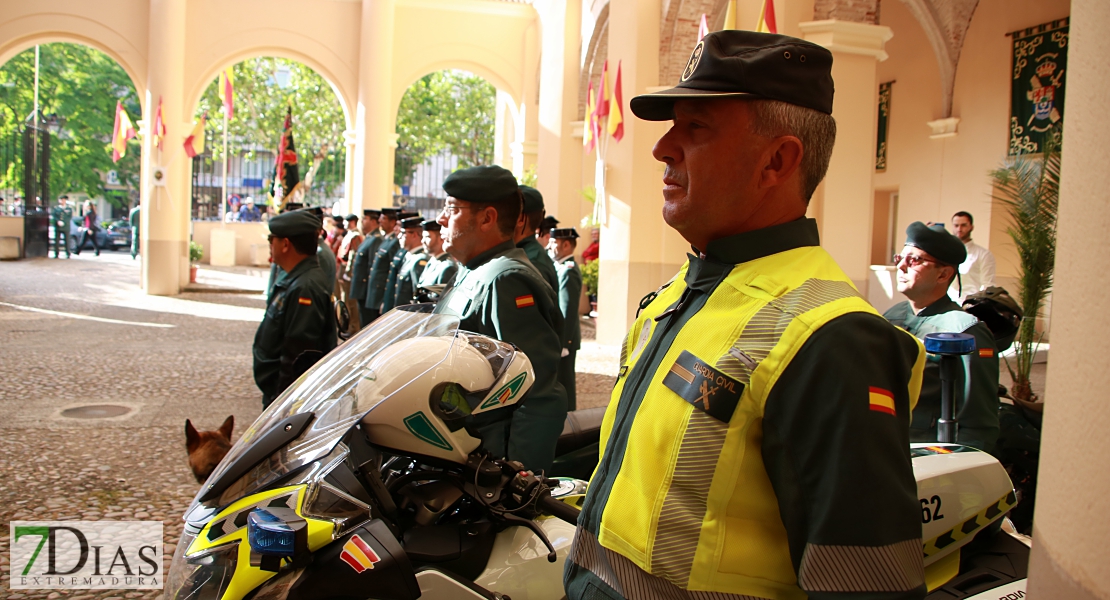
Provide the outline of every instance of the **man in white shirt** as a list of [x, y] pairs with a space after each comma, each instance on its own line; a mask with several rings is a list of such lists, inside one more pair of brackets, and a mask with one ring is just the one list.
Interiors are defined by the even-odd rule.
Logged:
[[989, 250], [973, 242], [971, 236], [974, 229], [973, 218], [971, 214], [963, 210], [954, 214], [952, 218], [952, 224], [955, 235], [964, 243], [967, 251], [967, 258], [959, 267], [959, 288], [955, 282], [949, 290], [949, 296], [960, 305], [967, 296], [995, 285], [995, 259]]

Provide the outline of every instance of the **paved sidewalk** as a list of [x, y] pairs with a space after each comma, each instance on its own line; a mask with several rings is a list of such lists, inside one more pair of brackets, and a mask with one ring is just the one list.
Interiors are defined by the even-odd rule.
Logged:
[[[146, 296], [140, 289], [139, 262], [126, 253], [102, 252], [99, 258], [87, 252], [69, 259], [33, 259], [0, 264], [0, 457], [0, 520], [160, 520], [164, 523], [165, 563], [167, 568], [181, 529], [181, 516], [199, 487], [187, 467], [182, 423], [188, 417], [201, 429], [216, 429], [228, 414], [236, 416], [235, 437], [261, 412], [260, 396], [251, 376], [251, 344], [264, 310], [263, 291], [269, 271], [254, 267], [200, 268], [197, 283], [206, 287], [174, 297]], [[617, 349], [585, 341], [578, 357], [580, 407], [606, 404], [616, 373]], [[8, 535], [0, 535], [0, 596], [7, 598], [157, 598], [162, 594], [121, 590], [69, 593], [9, 590]], [[127, 415], [108, 419], [81, 419], [64, 416], [63, 411], [91, 405], [112, 405], [131, 409]], [[584, 320], [584, 334], [592, 334], [592, 321]]]

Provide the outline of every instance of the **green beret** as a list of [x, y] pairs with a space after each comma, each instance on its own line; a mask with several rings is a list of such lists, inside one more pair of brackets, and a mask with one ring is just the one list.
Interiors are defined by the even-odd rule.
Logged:
[[942, 263], [956, 267], [965, 261], [967, 254], [966, 247], [957, 237], [947, 232], [941, 224], [928, 226], [919, 221], [910, 224], [905, 231], [907, 237], [905, 245], [916, 247], [926, 252]]
[[542, 194], [536, 189], [529, 186], [521, 185], [519, 188], [523, 197], [523, 212], [530, 213], [545, 210]]
[[268, 223], [271, 234], [277, 237], [287, 238], [305, 235], [316, 236], [322, 227], [322, 222], [320, 218], [307, 211], [298, 210], [296, 211], [284, 212], [271, 218]]
[[512, 194], [519, 190], [517, 182], [511, 172], [499, 166], [478, 166], [458, 170], [449, 175], [443, 184], [444, 191], [449, 195], [460, 200], [471, 202], [495, 204], [503, 201]]

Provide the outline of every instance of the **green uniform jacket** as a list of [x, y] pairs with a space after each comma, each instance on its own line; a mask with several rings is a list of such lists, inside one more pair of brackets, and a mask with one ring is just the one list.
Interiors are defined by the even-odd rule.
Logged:
[[72, 207], [66, 207], [56, 206], [51, 210], [52, 222], [56, 229], [56, 231], [68, 236], [70, 230], [70, 226], [73, 216], [73, 211]]
[[457, 263], [448, 253], [444, 252], [438, 256], [430, 258], [419, 278], [418, 287], [442, 284], [448, 284], [452, 283], [459, 267]]
[[[399, 247], [399, 242], [395, 234], [387, 234], [383, 238], [373, 258], [364, 306], [370, 309], [378, 309], [382, 308], [392, 260]], [[382, 313], [387, 311], [383, 308]]]
[[393, 307], [412, 304], [415, 290], [420, 277], [429, 261], [428, 257], [421, 246], [405, 253], [396, 282]]
[[[955, 388], [955, 406], [958, 422], [957, 441], [987, 451], [992, 451], [999, 435], [999, 398], [998, 393], [999, 363], [992, 335], [987, 326], [965, 311], [945, 295], [915, 316], [908, 300], [889, 308], [883, 316], [891, 322], [923, 340], [926, 334], [939, 332], [966, 333], [975, 336], [978, 351], [962, 357], [962, 369], [958, 370]], [[912, 442], [937, 442], [937, 422], [940, 417], [941, 384], [939, 370], [939, 357], [930, 354], [925, 368], [919, 402], [913, 412], [910, 433]]]
[[497, 431], [487, 428], [482, 430], [483, 445], [491, 452], [523, 463], [530, 469], [549, 469], [554, 459], [555, 444], [563, 428], [567, 410], [565, 390], [557, 379], [562, 343], [563, 320], [553, 289], [547, 285], [523, 252], [507, 241], [483, 253], [459, 269], [454, 285], [436, 306], [434, 313], [457, 315], [460, 319], [460, 328], [514, 344], [530, 359], [536, 378], [530, 391], [507, 425]]
[[541, 246], [534, 236], [530, 236], [518, 242], [517, 247], [523, 250], [532, 264], [539, 271], [543, 278], [554, 291], [559, 290], [559, 283], [554, 262], [548, 254], [545, 248]]
[[376, 229], [365, 236], [364, 240], [356, 250], [352, 266], [350, 288], [350, 296], [361, 301], [365, 299], [367, 291], [371, 264], [376, 252], [382, 241], [381, 231]]
[[564, 318], [563, 341], [564, 347], [573, 351], [581, 348], [581, 336], [578, 310], [582, 286], [582, 278], [581, 273], [574, 259], [571, 257], [555, 265], [558, 276], [558, 300], [560, 309]]
[[402, 247], [398, 246], [390, 263], [390, 267], [381, 309], [383, 314], [396, 306], [396, 298], [397, 284], [403, 267], [404, 261], [408, 251]]
[[129, 213], [129, 221], [131, 228], [131, 236], [132, 242], [131, 249], [131, 253], [133, 257], [138, 253], [140, 238], [140, 213], [141, 209], [140, 206], [135, 206]]
[[256, 383], [263, 394], [263, 402], [266, 406], [320, 358], [337, 346], [337, 326], [332, 306], [329, 280], [315, 257], [306, 257], [290, 272], [278, 279], [274, 286], [266, 313], [256, 333], [253, 345], [253, 370]]
[[[326, 241], [321, 241], [318, 245], [318, 251], [315, 258], [317, 262], [324, 274], [330, 281], [329, 294], [333, 293], [335, 286], [335, 282], [336, 264], [335, 257]], [[280, 268], [276, 263], [271, 263], [270, 272], [267, 287], [267, 305], [272, 298], [273, 289], [286, 275], [285, 271]]]

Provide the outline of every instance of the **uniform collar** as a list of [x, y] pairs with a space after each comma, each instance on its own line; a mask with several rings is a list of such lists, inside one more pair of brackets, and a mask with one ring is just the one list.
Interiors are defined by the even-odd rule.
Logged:
[[945, 294], [917, 314], [919, 318], [939, 315], [956, 310], [962, 310], [960, 306], [955, 303], [947, 294]]
[[497, 256], [515, 248], [511, 238], [492, 247], [474, 258], [465, 265], [467, 269], [473, 270], [488, 262]]
[[515, 247], [523, 249], [527, 246], [535, 245], [538, 246], [540, 245], [534, 236], [528, 236], [524, 238], [519, 242]]
[[319, 261], [315, 260], [315, 256], [308, 256], [300, 262], [288, 273], [286, 277], [282, 279], [282, 282], [287, 282], [291, 281], [311, 268], [319, 268]]
[[729, 236], [708, 242], [704, 255], [706, 260], [728, 264], [738, 264], [797, 248], [819, 246], [819, 236], [816, 220], [807, 218], [802, 218], [791, 222]]

